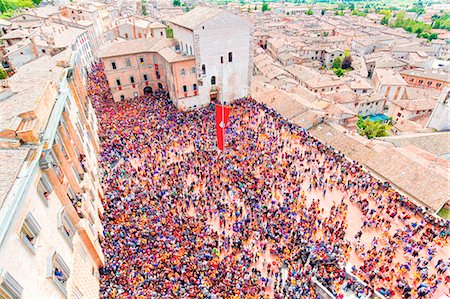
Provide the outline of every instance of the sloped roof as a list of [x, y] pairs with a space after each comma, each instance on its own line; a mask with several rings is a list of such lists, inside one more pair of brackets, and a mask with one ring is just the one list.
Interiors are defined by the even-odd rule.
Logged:
[[158, 52], [166, 61], [170, 63], [175, 62], [183, 61], [188, 60], [194, 60], [195, 58], [196, 57], [192, 55], [190, 56], [184, 56], [178, 53], [177, 53], [172, 49], [168, 47], [158, 51]]
[[448, 187], [450, 183], [449, 179], [441, 175], [432, 169], [418, 162], [419, 157], [412, 155], [410, 152], [395, 148], [388, 148], [382, 151], [375, 151], [363, 143], [368, 140], [359, 141], [360, 136], [351, 136], [342, 132], [338, 129], [331, 125], [322, 123], [309, 130], [312, 135], [316, 137], [324, 143], [332, 146], [346, 155], [350, 158], [359, 162], [372, 171], [384, 179], [390, 182], [397, 188], [425, 206], [436, 212], [450, 199], [450, 191]]
[[186, 13], [181, 15], [170, 21], [172, 23], [192, 30], [199, 26], [211, 18], [217, 15], [223, 11], [223, 10], [215, 8], [207, 7], [197, 7], [192, 10]]
[[365, 163], [368, 167], [372, 169], [387, 179], [405, 192], [410, 194], [435, 213], [450, 199], [450, 189], [448, 188], [450, 181], [446, 178], [438, 174], [434, 171], [418, 163], [408, 155], [402, 153], [396, 149], [388, 149], [368, 159]]
[[409, 145], [413, 145], [417, 147], [427, 151], [433, 154], [440, 156], [450, 155], [450, 132], [435, 132], [431, 133], [424, 133], [412, 134], [395, 136], [381, 137], [376, 139], [386, 141], [391, 143], [399, 147], [403, 147]]
[[166, 26], [165, 25], [158, 22], [152, 22], [149, 26], [149, 28], [154, 29], [162, 28], [166, 28]]
[[119, 42], [114, 42], [103, 47], [100, 51], [100, 57], [103, 58], [120, 56], [140, 53], [151, 52], [155, 52], [160, 50], [173, 44], [173, 40], [164, 38], [148, 38], [146, 39], [142, 39], [130, 40]]
[[22, 164], [24, 163], [30, 149], [28, 148], [22, 148], [20, 149], [0, 149], [0, 161], [2, 161], [2, 167], [0, 167], [0, 208], [1, 208], [20, 170]]

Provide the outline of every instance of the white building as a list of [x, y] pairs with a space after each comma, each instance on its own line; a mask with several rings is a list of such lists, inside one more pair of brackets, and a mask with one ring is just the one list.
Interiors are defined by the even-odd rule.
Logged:
[[23, 66], [4, 84], [0, 94], [0, 159], [1, 163], [0, 180], [0, 298], [62, 298], [99, 298], [99, 268], [104, 265], [104, 257], [99, 241], [104, 234], [100, 220], [103, 210], [100, 199], [103, 195], [99, 181], [97, 155], [99, 149], [96, 118], [81, 81], [80, 66], [71, 64], [75, 61], [69, 49], [54, 56], [45, 55]]
[[439, 131], [446, 131], [450, 130], [450, 87], [445, 87], [442, 92], [439, 98], [438, 102], [431, 115], [428, 123], [427, 127], [433, 128]]
[[193, 107], [193, 105], [202, 106], [206, 105], [212, 100], [228, 102], [249, 95], [252, 70], [252, 25], [244, 19], [228, 11], [219, 9], [203, 7], [197, 7], [189, 12], [177, 17], [170, 22], [175, 38], [179, 43], [180, 50], [186, 55], [194, 55], [196, 61], [198, 81], [198, 97], [192, 98], [178, 101], [177, 106]]

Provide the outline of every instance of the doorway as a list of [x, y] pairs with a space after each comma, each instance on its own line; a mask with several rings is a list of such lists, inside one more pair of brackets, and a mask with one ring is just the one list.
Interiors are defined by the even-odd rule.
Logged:
[[153, 93], [153, 91], [151, 87], [147, 86], [148, 87], [145, 87], [143, 91], [145, 95], [148, 95]]

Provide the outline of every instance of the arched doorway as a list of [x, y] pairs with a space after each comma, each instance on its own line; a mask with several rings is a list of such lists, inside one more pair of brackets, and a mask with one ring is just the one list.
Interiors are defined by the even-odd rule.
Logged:
[[143, 91], [145, 95], [148, 95], [153, 93], [153, 91], [151, 87], [150, 86], [146, 86], [148, 87], [145, 87]]
[[162, 83], [159, 82], [158, 84], [158, 88], [161, 89], [163, 89], [163, 87]]

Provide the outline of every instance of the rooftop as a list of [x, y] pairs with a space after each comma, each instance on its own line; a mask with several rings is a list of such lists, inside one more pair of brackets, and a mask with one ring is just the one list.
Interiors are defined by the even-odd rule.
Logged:
[[402, 86], [406, 86], [407, 84], [403, 78], [400, 74], [390, 69], [376, 69], [375, 74], [381, 84], [390, 86], [395, 85]]
[[166, 61], [170, 63], [173, 62], [177, 62], [189, 60], [194, 60], [195, 58], [196, 57], [192, 55], [190, 56], [182, 55], [179, 53], [175, 52], [172, 48], [168, 47], [165, 48], [158, 51], [158, 52]]
[[25, 148], [21, 148], [19, 149], [0, 149], [0, 161], [2, 161], [0, 169], [0, 208], [2, 207], [5, 200], [21, 168], [21, 166], [24, 162], [27, 156], [31, 149]]
[[399, 73], [403, 75], [419, 77], [436, 80], [447, 82], [450, 82], [450, 74], [442, 71], [430, 70], [426, 70], [411, 69], [407, 70], [404, 70]]
[[450, 197], [450, 191], [448, 187], [450, 183], [450, 179], [434, 171], [432, 167], [427, 167], [417, 161], [420, 157], [414, 155], [410, 155], [409, 152], [394, 148], [388, 148], [376, 151], [368, 147], [368, 140], [357, 141], [361, 136], [352, 136], [346, 133], [332, 125], [326, 124], [321, 124], [314, 127], [310, 130], [311, 134], [315, 136], [323, 142], [334, 147], [345, 154], [350, 158], [359, 162], [377, 175], [390, 182], [400, 190], [427, 207], [436, 212], [447, 202]]
[[210, 19], [215, 16], [222, 12], [223, 10], [217, 8], [205, 7], [197, 7], [192, 10], [186, 13], [181, 15], [170, 21], [172, 23], [188, 29], [194, 30], [194, 29]]
[[446, 157], [450, 157], [450, 132], [436, 132], [432, 133], [423, 133], [393, 136], [378, 138], [380, 140], [388, 142], [393, 144], [398, 147], [403, 147], [409, 145], [413, 145], [431, 153], [438, 156]]
[[21, 121], [21, 119], [19, 115], [33, 110], [38, 106], [40, 97], [44, 91], [49, 82], [56, 82], [62, 74], [63, 68], [55, 65], [61, 55], [65, 55], [65, 51], [52, 57], [48, 55], [43, 56], [19, 68], [17, 72], [9, 79], [9, 90], [3, 90], [0, 95], [5, 95], [0, 101], [0, 132], [6, 130], [16, 130]]
[[116, 42], [111, 43], [103, 47], [100, 51], [99, 57], [104, 58], [135, 54], [139, 53], [152, 52], [156, 52], [172, 45], [173, 41], [172, 39], [162, 38], [149, 38], [145, 39], [139, 39]]

